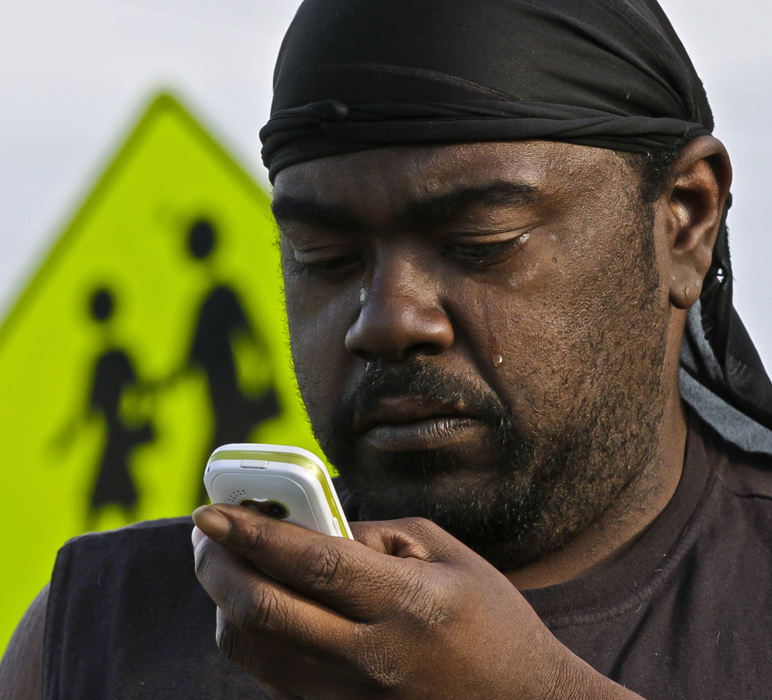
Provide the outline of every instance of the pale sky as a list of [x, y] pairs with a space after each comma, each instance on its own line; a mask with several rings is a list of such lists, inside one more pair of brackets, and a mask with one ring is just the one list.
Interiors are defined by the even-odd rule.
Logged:
[[[298, 3], [291, 0], [70, 0], [29, 0], [5, 3], [0, 31], [0, 311], [9, 307], [50, 246], [153, 93], [164, 87], [177, 94], [258, 180], [267, 182], [259, 158], [258, 131], [268, 112], [273, 62], [282, 34]], [[736, 304], [768, 368], [772, 370], [772, 325], [770, 321], [772, 240], [767, 231], [766, 207], [772, 178], [772, 137], [767, 126], [772, 118], [772, 44], [767, 36], [772, 12], [759, 2], [734, 0], [728, 13], [726, 3], [715, 0], [662, 0], [662, 4], [680, 34], [704, 82], [716, 116], [716, 135], [726, 143], [735, 165], [734, 206], [729, 218], [736, 283]]]

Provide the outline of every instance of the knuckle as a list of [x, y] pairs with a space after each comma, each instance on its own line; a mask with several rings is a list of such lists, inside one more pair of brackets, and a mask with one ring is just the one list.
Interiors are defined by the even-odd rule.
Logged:
[[331, 544], [325, 544], [321, 549], [317, 547], [309, 548], [302, 557], [308, 584], [315, 589], [328, 589], [334, 587], [338, 580], [343, 557], [340, 551]]
[[279, 593], [271, 587], [257, 586], [244, 589], [237, 594], [240, 599], [237, 604], [236, 609], [238, 613], [236, 619], [232, 621], [240, 628], [252, 633], [275, 630], [279, 627], [282, 617], [282, 608]]
[[429, 576], [419, 563], [413, 564], [407, 562], [400, 566], [398, 575], [383, 578], [379, 585], [379, 601], [388, 601], [379, 608], [379, 614], [372, 620], [378, 623], [388, 623], [396, 619], [400, 619], [400, 624], [414, 633], [428, 634], [453, 617], [453, 604], [456, 600], [452, 586], [449, 590], [441, 578], [435, 571]]
[[268, 536], [264, 522], [258, 518], [249, 510], [238, 506], [220, 506], [219, 507], [228, 509], [228, 515], [230, 523], [230, 529], [216, 544], [224, 549], [246, 557], [251, 551], [262, 547]]
[[415, 572], [406, 579], [401, 591], [403, 613], [413, 628], [424, 630], [434, 629], [449, 619], [450, 615], [450, 610], [444, 590], [433, 582], [426, 581], [418, 572]]
[[228, 538], [228, 543], [232, 549], [242, 556], [248, 556], [250, 552], [261, 548], [266, 539], [266, 532], [260, 521], [250, 520], [246, 522], [240, 520], [234, 525]]
[[239, 629], [226, 618], [221, 609], [217, 609], [217, 622], [216, 641], [220, 653], [231, 662], [243, 668], [258, 681], [262, 690], [276, 700], [301, 700], [299, 696], [292, 693], [289, 689], [297, 686], [298, 676], [296, 663], [287, 657], [271, 638], [259, 637]]
[[274, 631], [280, 627], [283, 619], [281, 600], [280, 594], [271, 587], [260, 584], [243, 587], [233, 587], [222, 606], [222, 613], [226, 621], [232, 628], [254, 635], [264, 632]]
[[365, 689], [368, 695], [376, 695], [398, 690], [403, 682], [403, 665], [397, 657], [387, 651], [390, 646], [382, 644], [382, 635], [373, 635], [373, 629], [369, 626], [359, 626], [359, 639], [353, 659], [358, 672], [360, 685]]
[[228, 622], [224, 621], [218, 625], [216, 637], [217, 646], [221, 654], [231, 662], [243, 668], [249, 672], [259, 677], [263, 671], [266, 655], [260, 645], [256, 644], [255, 640]]
[[405, 528], [412, 536], [432, 542], [439, 537], [446, 535], [445, 531], [432, 521], [422, 517], [410, 517], [402, 520]]
[[239, 631], [231, 624], [226, 620], [217, 625], [216, 636], [216, 643], [221, 653], [227, 658], [235, 662], [241, 646], [239, 643]]
[[402, 555], [410, 556], [427, 561], [435, 561], [447, 558], [449, 551], [449, 541], [450, 535], [436, 524], [429, 520], [417, 517], [412, 517], [396, 521], [402, 540]]
[[368, 692], [374, 694], [398, 690], [402, 687], [403, 683], [402, 673], [396, 664], [386, 662], [381, 655], [374, 659], [371, 659], [367, 669], [367, 673], [364, 679], [364, 685]]
[[415, 608], [394, 627], [393, 619], [381, 621], [375, 625], [360, 622], [361, 629], [352, 659], [359, 686], [363, 691], [360, 697], [400, 697], [414, 685], [415, 677], [412, 672], [412, 658], [419, 649], [445, 633], [446, 629], [435, 629], [446, 617], [444, 609], [424, 600], [419, 605], [416, 597], [413, 601]]

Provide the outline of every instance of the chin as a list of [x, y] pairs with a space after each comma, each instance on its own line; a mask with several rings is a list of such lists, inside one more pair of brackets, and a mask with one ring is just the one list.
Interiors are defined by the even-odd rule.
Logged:
[[499, 433], [498, 440], [482, 446], [475, 458], [452, 450], [383, 455], [376, 461], [352, 456], [337, 463], [343, 482], [358, 507], [359, 520], [387, 520], [408, 517], [424, 517], [437, 524], [503, 572], [512, 571], [560, 549], [597, 519], [627, 484], [652, 458], [655, 443], [652, 414], [649, 421], [631, 421], [624, 439], [608, 439], [619, 432], [595, 420], [595, 431], [583, 426], [528, 440], [508, 429]]

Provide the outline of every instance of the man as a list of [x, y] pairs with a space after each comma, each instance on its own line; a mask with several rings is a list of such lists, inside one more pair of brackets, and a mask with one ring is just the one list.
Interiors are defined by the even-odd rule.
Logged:
[[360, 698], [369, 696], [496, 698], [765, 697], [769, 688], [772, 569], [769, 561], [772, 388], [731, 306], [731, 277], [724, 222], [731, 175], [728, 155], [715, 137], [703, 89], [679, 41], [654, 0], [484, 0], [306, 0], [287, 35], [277, 64], [272, 118], [262, 133], [281, 242], [292, 350], [301, 391], [319, 441], [339, 471], [357, 542], [326, 537], [234, 507], [213, 506], [194, 513], [196, 575], [217, 606], [217, 656], [212, 605], [185, 570], [187, 525], [174, 520], [76, 540], [60, 553], [48, 597], [33, 604], [9, 652], [22, 697], [245, 697]]

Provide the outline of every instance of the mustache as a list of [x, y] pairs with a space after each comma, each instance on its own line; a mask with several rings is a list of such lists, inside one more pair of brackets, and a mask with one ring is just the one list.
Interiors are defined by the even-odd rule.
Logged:
[[[528, 463], [531, 447], [529, 441], [514, 425], [511, 410], [483, 380], [452, 374], [422, 359], [399, 364], [369, 363], [355, 389], [344, 396], [325, 433], [316, 435], [327, 456], [336, 467], [350, 493], [366, 493], [370, 487], [360, 464], [355, 445], [359, 436], [355, 428], [357, 417], [377, 410], [379, 402], [385, 399], [403, 399], [456, 408], [489, 426], [491, 433], [480, 442], [480, 454], [486, 454], [491, 469], [508, 479], [512, 470]], [[395, 474], [401, 474], [420, 491], [422, 480], [431, 480], [435, 474], [454, 469], [457, 455], [441, 449], [433, 452], [404, 453], [384, 459], [385, 468]], [[378, 499], [367, 501], [370, 515], [386, 516], [377, 508]], [[415, 513], [433, 514], [436, 509], [432, 504], [425, 509], [418, 508]]]
[[449, 374], [426, 362], [413, 362], [389, 367], [382, 363], [369, 363], [357, 387], [343, 398], [334, 430], [350, 430], [356, 416], [375, 410], [380, 401], [391, 398], [404, 398], [426, 403], [430, 402], [453, 406], [460, 406], [480, 420], [498, 423], [508, 418], [509, 410], [492, 390], [485, 390], [469, 379]]

